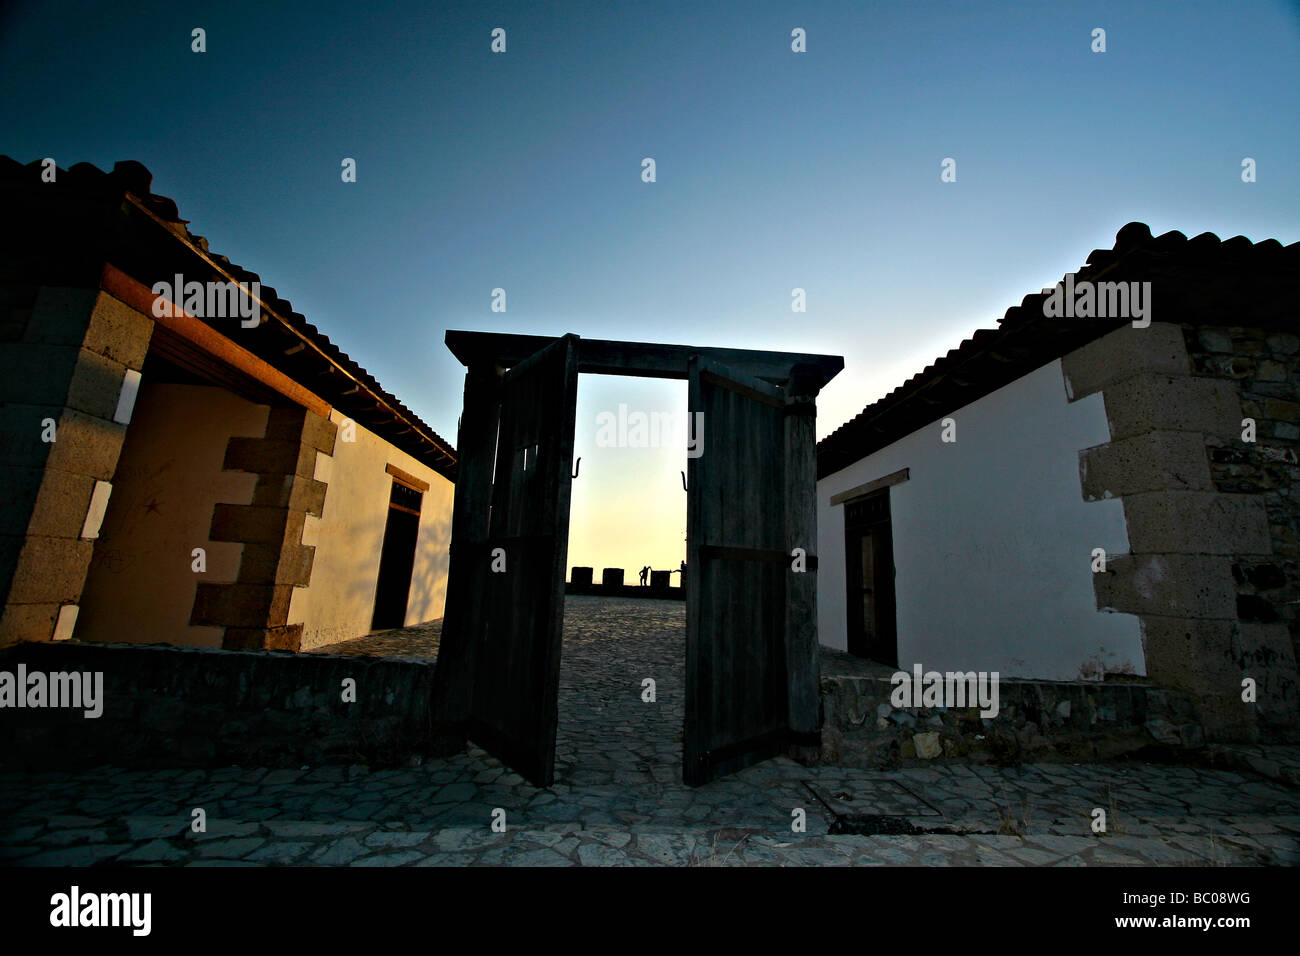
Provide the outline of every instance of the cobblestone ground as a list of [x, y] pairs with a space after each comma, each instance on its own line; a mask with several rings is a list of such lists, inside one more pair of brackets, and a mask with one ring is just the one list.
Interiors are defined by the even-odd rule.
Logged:
[[[680, 781], [684, 632], [681, 602], [570, 598], [567, 604], [555, 785], [537, 790], [479, 749], [403, 769], [343, 768], [129, 771], [108, 767], [80, 773], [0, 774], [0, 860], [10, 865], [87, 865], [110, 862], [227, 865], [988, 865], [1299, 864], [1300, 860], [1300, 791], [1251, 771], [1140, 764], [988, 766], [937, 764], [889, 772], [803, 766], [786, 759], [772, 760], [695, 790]], [[418, 656], [436, 653], [437, 626], [427, 625], [378, 635], [320, 651]], [[1095, 836], [1090, 828], [1095, 807], [1107, 811], [1108, 833]], [[506, 810], [507, 832], [495, 834], [489, 825], [495, 808]], [[207, 812], [207, 833], [190, 832], [193, 808]], [[642, 702], [641, 681], [656, 680], [657, 703]], [[791, 829], [798, 809], [806, 815], [806, 833]], [[855, 819], [858, 832], [841, 832], [840, 819]]]

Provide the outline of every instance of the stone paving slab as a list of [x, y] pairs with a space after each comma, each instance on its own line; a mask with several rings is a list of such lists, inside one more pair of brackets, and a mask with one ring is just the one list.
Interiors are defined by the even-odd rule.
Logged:
[[[1300, 865], [1300, 790], [1244, 767], [1189, 767], [1131, 763], [1002, 767], [941, 762], [889, 771], [800, 764], [780, 757], [693, 790], [680, 782], [685, 623], [680, 602], [570, 597], [567, 607], [555, 784], [536, 789], [479, 748], [398, 768], [338, 767], [125, 770], [108, 766], [78, 772], [0, 773], [0, 865], [82, 866], [95, 864], [410, 866], [1069, 865]], [[840, 832], [846, 812], [867, 820], [873, 832]], [[195, 807], [206, 811], [207, 833], [190, 830]], [[642, 700], [642, 680], [655, 679], [656, 701]], [[1106, 833], [1091, 832], [1095, 810], [1106, 812]], [[492, 830], [499, 811], [504, 811], [505, 833]], [[389, 646], [401, 646], [400, 632], [388, 632]]]
[[912, 835], [779, 835], [755, 830], [648, 827], [631, 832], [616, 826], [569, 823], [495, 833], [485, 826], [449, 827], [435, 832], [406, 830], [399, 824], [375, 825], [365, 834], [312, 826], [310, 836], [289, 840], [264, 829], [249, 837], [205, 841], [197, 835], [139, 843], [97, 843], [71, 847], [42, 846], [38, 838], [6, 850], [5, 864], [27, 866], [82, 866], [159, 863], [182, 865], [477, 866], [626, 866], [649, 865], [691, 866], [954, 865], [964, 866], [1215, 865], [1298, 864], [1300, 857], [1293, 839], [1273, 851], [1256, 841], [1216, 838], [1207, 834], [1170, 839], [1127, 836], [1054, 837], [1050, 836], [916, 834]]

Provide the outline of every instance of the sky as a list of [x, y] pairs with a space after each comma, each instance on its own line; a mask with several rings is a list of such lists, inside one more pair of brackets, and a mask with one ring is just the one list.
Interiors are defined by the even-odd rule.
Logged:
[[[1300, 241], [1300, 6], [1269, 0], [1114, 3], [854, 2], [350, 3], [10, 3], [0, 4], [0, 152], [25, 162], [52, 156], [60, 166], [138, 159], [213, 250], [256, 273], [449, 441], [455, 442], [464, 372], [442, 343], [448, 328], [842, 354], [846, 367], [819, 397], [818, 436], [824, 436], [1023, 298], [1075, 270], [1129, 221], [1145, 221], [1153, 231]], [[580, 378], [569, 565], [675, 568], [685, 553], [684, 452], [679, 442], [656, 448], [600, 447], [598, 417], [620, 411], [685, 415], [684, 382], [584, 375]], [[506, 52], [491, 52], [492, 30], [505, 29]], [[1243, 158], [1256, 160], [1257, 181], [1242, 182]], [[942, 160], [955, 159], [955, 182], [941, 182]], [[794, 288], [805, 289], [806, 312], [791, 311]], [[205, 30], [206, 52], [192, 51], [192, 29]], [[505, 289], [506, 312], [491, 311], [495, 288]], [[355, 159], [356, 182], [343, 182], [343, 159]], [[792, 51], [794, 28], [805, 30], [806, 52]], [[655, 159], [655, 182], [642, 181], [644, 158]], [[1105, 29], [1105, 52], [1093, 52], [1095, 28]]]

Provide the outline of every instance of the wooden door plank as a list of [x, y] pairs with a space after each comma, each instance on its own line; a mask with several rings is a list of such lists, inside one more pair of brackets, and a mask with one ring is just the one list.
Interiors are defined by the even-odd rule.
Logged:
[[458, 431], [457, 445], [459, 457], [454, 498], [446, 600], [434, 684], [432, 718], [435, 728], [435, 748], [440, 753], [453, 753], [464, 749], [474, 680], [474, 653], [482, 625], [482, 611], [488, 568], [485, 551], [501, 394], [501, 374], [495, 365], [475, 365], [466, 370], [463, 411]]
[[504, 562], [504, 569], [485, 574], [480, 631], [477, 636], [469, 736], [537, 785], [548, 786], [553, 780], [555, 737], [558, 720], [558, 690], [577, 381], [576, 336], [566, 336], [511, 369], [502, 378], [501, 405], [485, 559], [490, 569], [494, 551]]
[[784, 402], [782, 390], [702, 358], [691, 362], [687, 410], [704, 414], [706, 443], [702, 455], [690, 462], [688, 518], [688, 702], [683, 775], [693, 786], [781, 751], [787, 733], [785, 577], [789, 564], [773, 559], [786, 547], [784, 495]]

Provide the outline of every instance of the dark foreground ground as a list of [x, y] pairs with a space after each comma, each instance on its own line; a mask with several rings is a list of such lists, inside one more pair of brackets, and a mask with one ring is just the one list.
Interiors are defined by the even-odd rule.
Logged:
[[[1300, 864], [1300, 791], [1252, 772], [1142, 764], [984, 766], [937, 764], [884, 772], [770, 761], [695, 790], [680, 780], [684, 609], [681, 602], [574, 597], [567, 600], [555, 785], [536, 789], [480, 750], [401, 769], [371, 770], [363, 766], [150, 771], [103, 768], [88, 772], [0, 773], [0, 864], [78, 866], [112, 862], [211, 865], [295, 864], [402, 866], [525, 865], [987, 865]], [[436, 624], [365, 637], [320, 652], [436, 656]], [[646, 676], [657, 681], [657, 702], [643, 703], [640, 689]], [[1107, 833], [1093, 834], [1091, 825], [1098, 807], [1107, 815]], [[190, 831], [195, 808], [206, 812], [207, 833]], [[505, 810], [506, 832], [493, 832], [492, 820], [496, 809]], [[838, 834], [837, 818], [867, 832]]]

